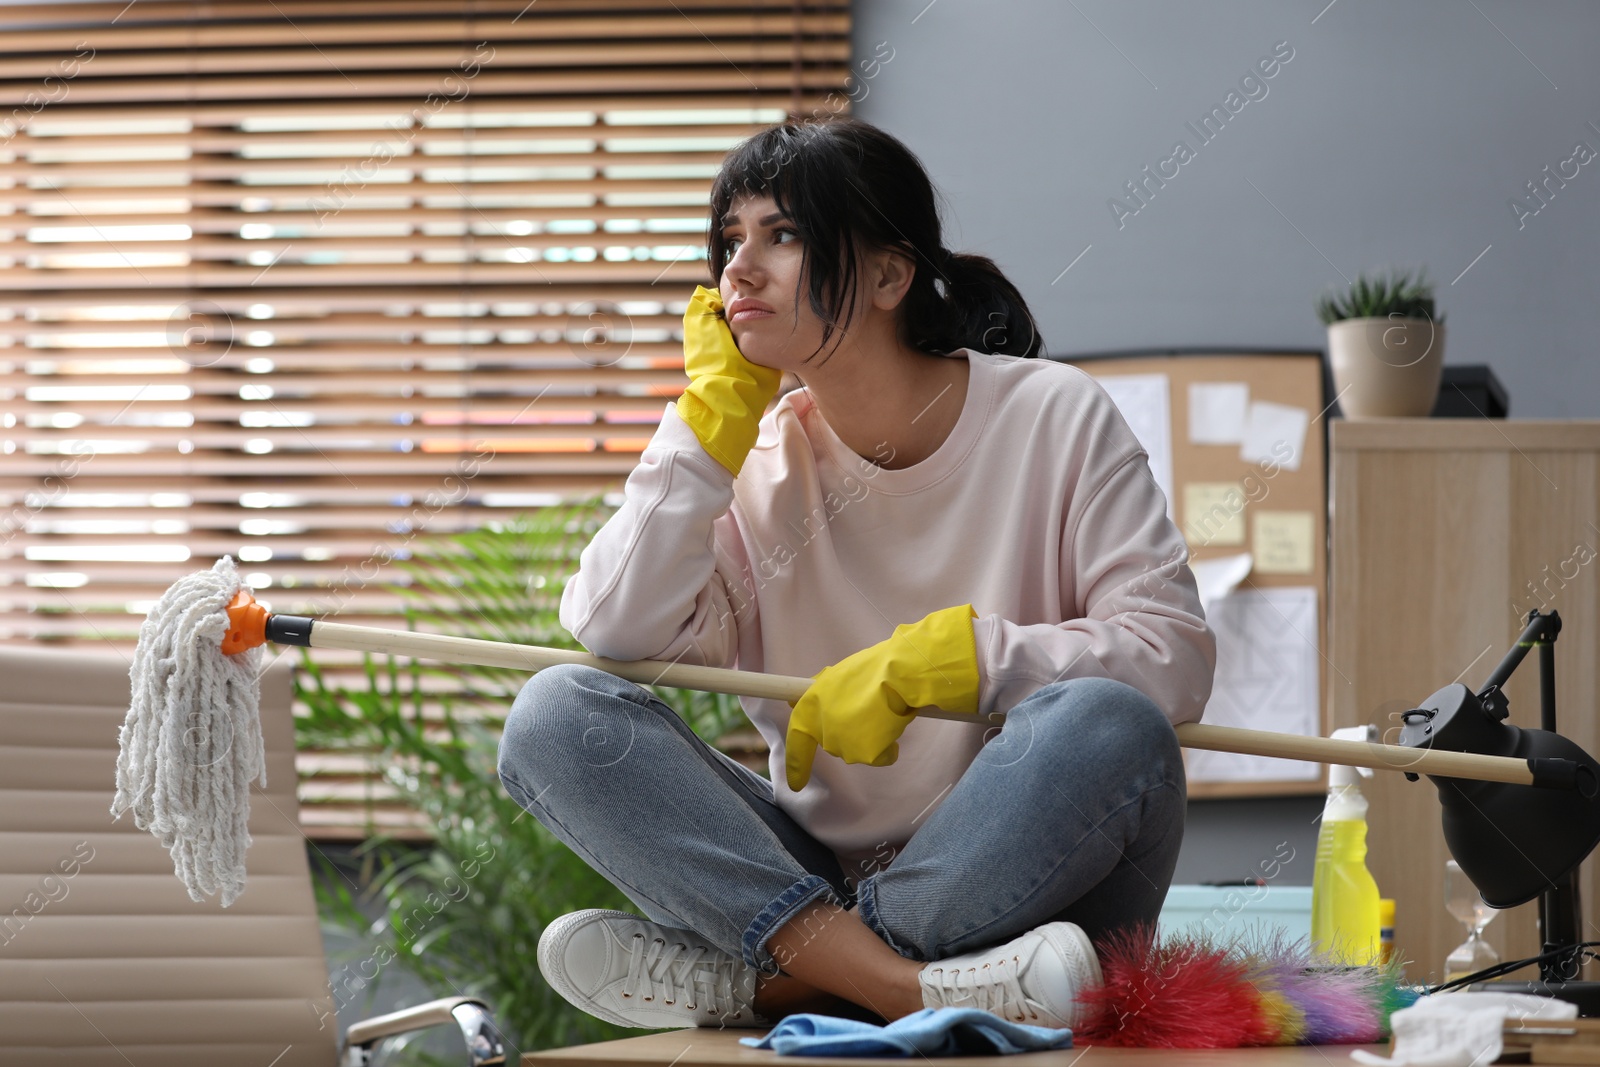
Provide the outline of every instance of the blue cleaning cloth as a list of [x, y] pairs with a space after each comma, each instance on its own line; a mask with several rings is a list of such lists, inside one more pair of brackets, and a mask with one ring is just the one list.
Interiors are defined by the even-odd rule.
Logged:
[[926, 1008], [883, 1026], [828, 1015], [804, 1013], [787, 1016], [762, 1038], [739, 1038], [741, 1045], [773, 1050], [781, 1055], [852, 1056], [968, 1055], [1003, 1054], [1072, 1047], [1072, 1030], [1018, 1024], [977, 1008]]

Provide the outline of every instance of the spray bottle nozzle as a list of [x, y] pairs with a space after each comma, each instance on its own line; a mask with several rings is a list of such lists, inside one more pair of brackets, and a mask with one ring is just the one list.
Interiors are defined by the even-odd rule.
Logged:
[[[1358, 767], [1340, 764], [1330, 764], [1330, 787], [1355, 783], [1359, 781], [1357, 773], [1363, 777], [1373, 777], [1374, 771], [1369, 767]], [[1335, 729], [1330, 735], [1333, 739], [1374, 743], [1378, 740], [1376, 727], [1371, 724]]]

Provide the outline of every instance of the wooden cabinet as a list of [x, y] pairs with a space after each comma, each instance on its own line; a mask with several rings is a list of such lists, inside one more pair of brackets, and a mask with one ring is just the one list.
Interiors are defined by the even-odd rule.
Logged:
[[[1478, 690], [1523, 629], [1530, 608], [1559, 611], [1563, 627], [1555, 645], [1558, 728], [1592, 754], [1597, 752], [1597, 674], [1600, 670], [1600, 422], [1466, 419], [1366, 420], [1330, 424], [1330, 601], [1327, 705], [1332, 728], [1373, 722], [1390, 742], [1398, 738], [1399, 714], [1455, 680]], [[1442, 886], [1446, 852], [1436, 788], [1425, 778], [1411, 783], [1398, 773], [1380, 772], [1364, 783], [1371, 802], [1369, 863], [1382, 894], [1397, 900], [1395, 939], [1412, 981], [1439, 981], [1447, 954], [1464, 939], [1464, 929], [1443, 907]], [[1539, 952], [1536, 902], [1498, 913], [1485, 934], [1505, 961]], [[1539, 727], [1539, 655], [1531, 651], [1506, 684], [1513, 725]], [[1600, 940], [1600, 892], [1593, 856], [1583, 864], [1581, 883], [1585, 938]], [[1537, 978], [1531, 967], [1515, 977]]]

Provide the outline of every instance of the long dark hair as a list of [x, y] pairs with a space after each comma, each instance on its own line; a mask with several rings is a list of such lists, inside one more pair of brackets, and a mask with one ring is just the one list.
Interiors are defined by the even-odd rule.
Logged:
[[905, 253], [915, 264], [914, 278], [900, 309], [901, 340], [914, 348], [944, 354], [961, 348], [1026, 357], [1038, 356], [1042, 345], [1037, 326], [1020, 292], [988, 257], [950, 252], [944, 247], [933, 187], [920, 161], [902, 142], [878, 128], [855, 118], [831, 116], [815, 119], [792, 119], [756, 134], [732, 149], [713, 183], [707, 251], [714, 285], [720, 284], [726, 253], [721, 222], [739, 195], [769, 195], [800, 232], [810, 308], [823, 323], [823, 346], [836, 329], [842, 334], [853, 318], [857, 283], [856, 253], [868, 249], [893, 249]]

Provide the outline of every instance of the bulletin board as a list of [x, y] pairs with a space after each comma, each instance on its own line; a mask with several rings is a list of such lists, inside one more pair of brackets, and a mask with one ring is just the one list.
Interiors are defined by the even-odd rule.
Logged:
[[[1208, 601], [1205, 615], [1218, 640], [1217, 672], [1203, 721], [1209, 724], [1315, 735], [1327, 734], [1327, 440], [1328, 378], [1321, 352], [1247, 354], [1234, 352], [1118, 353], [1062, 360], [1094, 376], [1108, 391], [1150, 456], [1151, 471], [1168, 495], [1168, 512], [1190, 548], [1190, 565]], [[1325, 789], [1321, 764], [1184, 749], [1189, 795], [1201, 798], [1309, 794]]]

